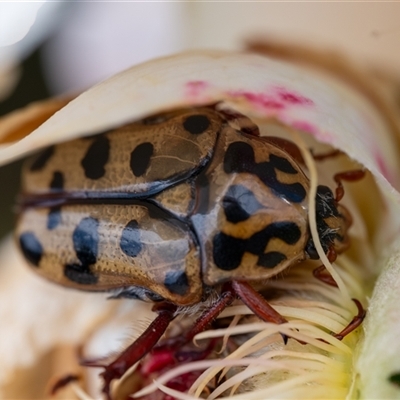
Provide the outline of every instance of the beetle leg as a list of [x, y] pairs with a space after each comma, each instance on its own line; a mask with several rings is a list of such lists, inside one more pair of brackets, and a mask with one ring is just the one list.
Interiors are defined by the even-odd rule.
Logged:
[[330, 158], [334, 158], [340, 155], [341, 155], [345, 154], [340, 150], [336, 149], [333, 149], [324, 153], [314, 154], [314, 153], [311, 148], [310, 152], [311, 151], [312, 156], [315, 161], [323, 161]]
[[322, 263], [321, 265], [313, 270], [313, 276], [324, 283], [334, 287], [338, 287], [336, 281], [332, 278], [331, 274], [327, 273], [325, 266]]
[[185, 338], [185, 343], [187, 343], [193, 339], [195, 335], [205, 330], [217, 317], [221, 312], [235, 300], [235, 295], [229, 284], [224, 284], [220, 295], [217, 301], [200, 316], [195, 322], [192, 328], [186, 333]]
[[233, 280], [232, 285], [233, 289], [237, 295], [258, 317], [267, 322], [271, 322], [277, 324], [282, 324], [288, 321], [275, 310], [269, 304], [251, 285], [246, 282]]
[[[126, 349], [118, 356], [116, 360], [104, 367], [105, 371], [100, 374], [104, 380], [102, 391], [106, 394], [107, 399], [111, 400], [110, 391], [110, 385], [113, 379], [121, 378], [126, 371], [152, 349], [164, 333], [172, 320], [175, 318], [176, 306], [170, 303], [163, 302], [154, 305], [153, 310], [159, 314], [145, 331]], [[85, 365], [84, 361], [82, 364]]]
[[[325, 266], [322, 263], [321, 265], [313, 270], [313, 276], [319, 280], [329, 285], [334, 287], [338, 287], [337, 283], [336, 282], [332, 277], [326, 270]], [[335, 261], [337, 257], [337, 253], [333, 247], [330, 247], [328, 251], [327, 256], [328, 259], [331, 263]]]
[[[271, 307], [265, 299], [254, 289], [246, 282], [238, 281], [232, 281], [232, 285], [233, 289], [239, 298], [259, 317], [265, 321], [277, 324], [281, 324], [287, 322], [287, 320]], [[355, 303], [358, 309], [358, 313], [346, 327], [342, 331], [337, 334], [332, 335], [339, 340], [341, 340], [359, 326], [360, 326], [364, 319], [366, 314], [366, 312], [360, 302], [356, 299], [352, 299]], [[286, 344], [288, 337], [285, 335], [281, 334]]]
[[357, 181], [361, 179], [365, 176], [365, 171], [360, 169], [361, 170], [354, 170], [337, 173], [334, 175], [334, 179], [337, 184], [336, 192], [335, 201], [338, 202], [343, 198], [344, 194], [344, 188], [342, 182], [343, 181], [350, 181], [352, 182]]
[[[354, 303], [355, 303], [358, 309], [358, 313], [342, 331], [338, 333], [333, 335], [333, 336], [339, 340], [341, 340], [350, 333], [358, 327], [362, 323], [365, 318], [366, 312], [361, 304], [358, 300], [353, 298]], [[331, 275], [327, 273], [324, 265], [319, 265], [313, 272], [314, 277], [327, 284], [331, 286], [338, 287], [337, 283], [334, 280]], [[327, 255], [330, 262], [334, 262], [336, 260], [337, 254], [333, 248], [330, 248]]]
[[[211, 323], [225, 308], [231, 304], [236, 297], [240, 298], [258, 317], [267, 322], [271, 322], [277, 324], [281, 324], [287, 322], [287, 320], [274, 310], [262, 296], [246, 282], [235, 281], [225, 283], [222, 287], [221, 294], [217, 301], [200, 316], [193, 325], [191, 329], [183, 336], [181, 340], [174, 339], [170, 346], [168, 345], [168, 341], [161, 345], [160, 347], [168, 347], [177, 348], [189, 342], [199, 333], [205, 330]], [[283, 334], [286, 343], [287, 338]]]
[[217, 301], [204, 311], [200, 316], [193, 324], [191, 328], [185, 334], [179, 338], [173, 338], [169, 341], [168, 339], [158, 346], [157, 345], [157, 350], [163, 348], [173, 349], [177, 349], [190, 342], [199, 333], [203, 332], [218, 316], [222, 311], [234, 301], [236, 296], [234, 292], [231, 287], [230, 282], [223, 285], [221, 293]]
[[363, 307], [359, 300], [358, 300], [354, 298], [351, 300], [353, 300], [357, 307], [358, 311], [358, 313], [352, 320], [342, 331], [337, 334], [332, 335], [339, 340], [341, 340], [359, 326], [360, 326], [364, 319], [366, 314], [366, 312]]
[[[254, 313], [256, 315], [260, 318], [266, 322], [271, 322], [277, 324], [281, 324], [289, 322], [275, 310], [269, 304], [253, 287], [246, 282], [233, 280], [232, 283], [232, 287], [236, 294]], [[281, 333], [284, 343], [287, 344], [288, 339], [287, 335]]]
[[186, 334], [178, 338], [167, 339], [163, 343], [156, 347], [157, 351], [160, 349], [177, 349], [190, 342], [197, 334], [202, 332], [217, 318], [219, 314], [235, 300], [236, 294], [233, 289], [231, 283], [227, 282], [222, 287], [221, 293], [215, 303], [205, 310], [186, 333]]

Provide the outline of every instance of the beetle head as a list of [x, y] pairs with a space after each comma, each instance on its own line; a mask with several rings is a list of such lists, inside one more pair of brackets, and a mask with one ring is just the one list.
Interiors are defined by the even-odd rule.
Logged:
[[[348, 230], [352, 222], [350, 214], [346, 208], [335, 200], [333, 193], [329, 187], [322, 185], [317, 186], [316, 203], [316, 215], [317, 229], [321, 244], [324, 251], [326, 254], [330, 248], [336, 253], [340, 253], [347, 249], [349, 245]], [[306, 254], [312, 259], [320, 259], [311, 236], [306, 247]]]

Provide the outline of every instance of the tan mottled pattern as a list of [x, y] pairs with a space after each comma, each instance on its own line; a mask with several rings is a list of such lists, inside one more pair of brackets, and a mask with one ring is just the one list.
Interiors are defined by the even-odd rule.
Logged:
[[181, 217], [184, 217], [188, 215], [193, 207], [194, 204], [193, 199], [194, 194], [194, 190], [193, 186], [191, 182], [182, 182], [180, 184], [165, 190], [154, 197], [157, 204], [166, 209]]
[[[214, 157], [213, 164], [209, 169], [210, 191], [210, 208], [208, 214], [195, 218], [195, 225], [200, 236], [205, 245], [206, 261], [203, 266], [203, 279], [206, 284], [213, 285], [222, 281], [232, 279], [242, 279], [251, 280], [264, 279], [275, 275], [287, 267], [305, 258], [304, 248], [309, 236], [308, 223], [307, 197], [299, 204], [291, 203], [279, 197], [256, 176], [249, 173], [236, 173], [226, 174], [223, 169], [223, 157], [230, 143], [240, 141], [250, 144], [255, 152], [255, 163], [268, 161], [271, 153], [289, 160], [294, 168], [298, 170], [298, 174], [286, 174], [277, 170], [277, 179], [283, 183], [301, 183], [308, 192], [309, 186], [309, 181], [295, 161], [286, 153], [262, 138], [252, 138], [246, 137], [230, 127], [226, 127], [221, 138], [220, 157]], [[219, 231], [240, 239], [247, 239], [267, 226], [272, 222], [288, 221], [295, 222], [301, 230], [302, 238], [294, 245], [289, 245], [278, 239], [271, 240], [266, 247], [265, 252], [274, 251], [282, 252], [287, 256], [287, 260], [272, 268], [267, 269], [256, 265], [258, 257], [246, 252], [243, 257], [241, 265], [237, 269], [229, 271], [224, 271], [216, 267], [213, 261], [213, 247], [212, 240]], [[242, 185], [252, 191], [258, 201], [265, 206], [247, 220], [234, 224], [227, 221], [221, 202], [229, 186], [237, 184]]]
[[[84, 290], [107, 290], [135, 285], [147, 288], [162, 296], [179, 304], [186, 304], [199, 301], [201, 296], [200, 263], [198, 253], [194, 246], [190, 236], [187, 232], [166, 220], [156, 219], [149, 217], [147, 208], [139, 206], [93, 205], [79, 205], [62, 207], [62, 221], [54, 230], [47, 230], [48, 209], [28, 209], [21, 216], [16, 233], [18, 237], [23, 232], [33, 232], [40, 241], [44, 248], [44, 254], [36, 271], [51, 280], [63, 285]], [[99, 221], [99, 241], [97, 262], [89, 267], [99, 280], [95, 285], [81, 285], [71, 281], [64, 276], [64, 265], [72, 263], [80, 264], [73, 246], [72, 235], [75, 228], [82, 219], [91, 216]], [[134, 218], [139, 224], [142, 250], [138, 256], [130, 257], [123, 252], [120, 247], [120, 240], [123, 229]], [[188, 277], [190, 289], [186, 295], [181, 296], [169, 292], [164, 285], [165, 274], [172, 271], [185, 271]]]
[[[140, 122], [136, 122], [107, 133], [106, 137], [110, 140], [110, 152], [109, 159], [105, 167], [105, 175], [98, 179], [90, 179], [86, 177], [81, 162], [90, 146], [96, 137], [75, 140], [56, 146], [54, 154], [42, 170], [33, 172], [29, 170], [29, 162], [25, 168], [23, 182], [23, 190], [29, 193], [45, 193], [49, 191], [49, 186], [55, 171], [63, 172], [65, 180], [64, 189], [68, 191], [92, 191], [147, 192], [155, 182], [168, 180], [175, 175], [195, 170], [199, 164], [203, 162], [215, 145], [217, 135], [222, 119], [214, 112], [207, 108], [198, 108], [195, 113], [207, 115], [211, 122], [207, 131], [199, 135], [189, 133], [182, 126], [186, 117], [193, 114], [193, 110], [187, 110], [166, 114], [166, 120], [160, 123], [147, 125]], [[136, 177], [130, 169], [130, 159], [131, 153], [138, 145], [149, 142], [155, 147], [147, 170], [142, 176]]]

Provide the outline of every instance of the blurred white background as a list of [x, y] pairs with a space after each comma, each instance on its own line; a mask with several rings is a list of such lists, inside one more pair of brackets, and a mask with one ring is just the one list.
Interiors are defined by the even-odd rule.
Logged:
[[28, 53], [30, 48], [46, 38], [43, 57], [46, 78], [53, 94], [80, 90], [128, 66], [158, 56], [195, 48], [208, 48], [237, 49], [243, 48], [244, 40], [255, 35], [271, 38], [286, 39], [304, 44], [309, 43], [327, 48], [339, 49], [368, 63], [388, 66], [395, 70], [400, 64], [400, 2], [298, 2], [205, 2], [200, 1], [182, 2], [116, 2], [44, 2], [36, 3], [37, 19], [32, 18], [34, 6], [30, 3], [0, 3], [0, 45], [6, 43], [11, 30], [16, 38], [16, 29], [27, 34], [23, 40], [0, 49], [0, 65], [6, 63], [5, 48], [21, 57]]

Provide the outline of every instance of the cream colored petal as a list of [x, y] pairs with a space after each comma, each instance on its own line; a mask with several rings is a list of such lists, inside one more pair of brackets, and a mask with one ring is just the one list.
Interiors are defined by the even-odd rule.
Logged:
[[[0, 118], [0, 152], [6, 153], [9, 145], [14, 142], [17, 142], [29, 134], [36, 129], [47, 120], [55, 113], [65, 106], [71, 99], [69, 98], [55, 98], [32, 103], [24, 108], [12, 112]], [[51, 135], [48, 140], [51, 141]]]

